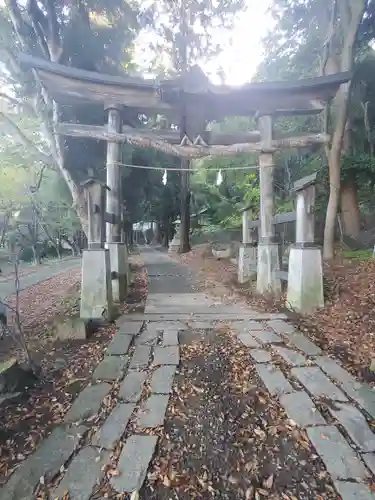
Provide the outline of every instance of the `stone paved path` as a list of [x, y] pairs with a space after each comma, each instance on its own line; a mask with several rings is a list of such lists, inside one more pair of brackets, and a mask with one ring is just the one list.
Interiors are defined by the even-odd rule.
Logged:
[[[148, 468], [157, 447], [159, 430], [163, 423], [174, 378], [179, 362], [179, 331], [193, 329], [215, 329], [215, 322], [225, 319], [237, 333], [238, 341], [251, 348], [251, 355], [261, 380], [273, 397], [278, 399], [290, 418], [299, 426], [307, 431], [308, 437], [325, 464], [326, 468], [343, 500], [370, 500], [375, 498], [366, 483], [375, 471], [375, 437], [368, 422], [375, 418], [375, 394], [372, 389], [359, 383], [336, 362], [323, 354], [318, 347], [287, 323], [282, 315], [262, 314], [237, 306], [227, 306], [203, 293], [194, 292], [194, 282], [187, 267], [177, 264], [163, 253], [148, 248], [143, 253], [150, 280], [148, 297], [144, 314], [126, 315], [118, 321], [118, 331], [107, 351], [103, 361], [94, 371], [92, 385], [86, 387], [73, 404], [64, 421], [14, 473], [6, 485], [0, 491], [1, 500], [23, 500], [35, 498], [34, 491], [55, 478], [54, 486], [49, 488], [50, 498], [62, 498], [68, 491], [70, 500], [103, 498], [94, 494], [108, 467], [116, 471], [110, 476], [109, 485], [113, 494], [139, 490], [146, 478]], [[325, 401], [332, 419], [320, 413], [316, 404]]]

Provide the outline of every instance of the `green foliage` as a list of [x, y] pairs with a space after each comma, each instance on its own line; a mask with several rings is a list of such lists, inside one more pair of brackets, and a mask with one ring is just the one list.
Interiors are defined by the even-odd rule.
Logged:
[[347, 259], [356, 260], [368, 260], [373, 257], [373, 252], [372, 248], [367, 250], [346, 251], [342, 252], [343, 257]]

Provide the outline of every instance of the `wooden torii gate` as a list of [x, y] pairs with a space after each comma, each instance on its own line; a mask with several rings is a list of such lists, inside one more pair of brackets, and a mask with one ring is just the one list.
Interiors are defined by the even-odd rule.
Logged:
[[[123, 273], [126, 257], [125, 244], [121, 242], [120, 217], [120, 183], [121, 179], [119, 162], [121, 143], [129, 143], [139, 147], [151, 147], [186, 160], [208, 156], [233, 155], [248, 152], [259, 154], [260, 182], [260, 233], [258, 255], [257, 289], [259, 293], [269, 292], [277, 294], [281, 291], [281, 283], [277, 276], [279, 256], [272, 223], [274, 208], [274, 153], [285, 148], [299, 148], [328, 142], [330, 138], [326, 133], [313, 133], [295, 137], [274, 136], [273, 119], [277, 117], [320, 113], [335, 95], [340, 85], [349, 81], [351, 74], [343, 73], [291, 82], [259, 83], [233, 87], [212, 84], [197, 65], [191, 68], [184, 77], [157, 82], [134, 77], [110, 76], [69, 67], [21, 54], [19, 60], [24, 69], [34, 69], [48, 92], [55, 101], [64, 104], [101, 103], [108, 112], [108, 123], [100, 127], [87, 124], [63, 123], [56, 124], [57, 132], [64, 136], [82, 137], [107, 141], [107, 187], [106, 206], [108, 214], [113, 214], [113, 225], [107, 224], [106, 243], [109, 250], [94, 250], [89, 248], [83, 255], [82, 274], [82, 301], [86, 304], [85, 315], [96, 316], [102, 307], [103, 297], [107, 294], [106, 304], [110, 303], [108, 285], [100, 300], [93, 294], [94, 270], [97, 275], [96, 281], [104, 291], [104, 284], [109, 282], [105, 253], [110, 251], [112, 282], [116, 301], [123, 298], [123, 289], [119, 277]], [[228, 116], [253, 116], [257, 118], [259, 129], [238, 134], [215, 134], [206, 130], [207, 124]], [[163, 115], [171, 126], [165, 130], [142, 128], [137, 117], [141, 115]], [[86, 255], [95, 251], [101, 253], [94, 266], [93, 258]]]

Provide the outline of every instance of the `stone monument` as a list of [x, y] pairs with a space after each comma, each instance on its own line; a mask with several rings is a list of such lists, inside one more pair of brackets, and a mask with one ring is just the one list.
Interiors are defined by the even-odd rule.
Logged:
[[104, 211], [107, 186], [93, 179], [89, 179], [82, 184], [86, 191], [87, 196], [88, 214], [88, 249], [83, 251], [82, 258], [81, 296], [80, 309], [80, 317], [85, 321], [91, 320], [95, 322], [112, 321], [114, 312], [113, 305], [110, 259], [110, 254], [109, 250], [104, 248], [105, 228]]
[[297, 215], [296, 224], [296, 243], [292, 246], [289, 256], [287, 300], [287, 307], [301, 313], [309, 313], [320, 307], [324, 307], [323, 280], [322, 257], [321, 250], [314, 242], [315, 219], [314, 214], [315, 192], [316, 173], [301, 179], [295, 183], [293, 190], [296, 194], [296, 211]]

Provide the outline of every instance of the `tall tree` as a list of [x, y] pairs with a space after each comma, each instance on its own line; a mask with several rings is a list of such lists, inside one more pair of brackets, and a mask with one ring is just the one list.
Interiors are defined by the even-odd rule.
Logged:
[[[157, 68], [163, 67], [165, 73], [184, 76], [194, 64], [207, 62], [219, 54], [223, 47], [222, 40], [224, 31], [232, 29], [235, 17], [244, 7], [244, 0], [234, 0], [230, 2], [226, 0], [219, 0], [212, 2], [205, 0], [156, 0], [151, 7], [154, 17], [153, 32], [156, 37], [151, 47], [155, 54], [155, 64]], [[180, 252], [186, 252], [190, 250], [189, 232], [190, 228], [190, 211], [189, 162], [182, 159], [181, 164], [181, 222], [181, 240]], [[177, 120], [180, 127], [181, 139], [189, 133], [183, 92], [180, 96], [181, 108], [181, 113]]]
[[[0, 39], [2, 52], [6, 55], [2, 69], [2, 79], [9, 92], [7, 97], [9, 101], [21, 103], [24, 112], [28, 113], [39, 121], [45, 139], [44, 150], [36, 149], [34, 143], [28, 139], [22, 129], [14, 126], [10, 117], [1, 112], [2, 121], [6, 124], [8, 129], [28, 150], [38, 154], [41, 163], [58, 170], [68, 186], [83, 228], [87, 230], [87, 217], [85, 201], [79, 184], [80, 176], [76, 173], [80, 171], [77, 165], [84, 169], [92, 167], [96, 158], [105, 157], [97, 154], [98, 150], [104, 154], [103, 147], [94, 144], [81, 146], [80, 155], [75, 154], [75, 143], [71, 140], [65, 141], [56, 134], [56, 125], [62, 116], [78, 119], [87, 118], [88, 108], [74, 109], [60, 106], [53, 101], [39, 81], [37, 74], [33, 71], [24, 74], [17, 65], [17, 49], [43, 58], [49, 61], [71, 65], [85, 69], [118, 72], [121, 66], [130, 61], [126, 54], [139, 30], [139, 19], [136, 4], [115, 0], [99, 0], [89, 4], [76, 0], [71, 2], [48, 0], [41, 1], [31, 0], [25, 2], [14, 0], [6, 0], [1, 12]], [[102, 117], [103, 111], [98, 110], [95, 117]]]
[[[292, 78], [301, 75], [328, 74], [341, 71], [352, 71], [361, 42], [366, 38], [361, 29], [364, 24], [369, 22], [374, 2], [365, 0], [333, 0], [329, 2], [322, 0], [273, 0], [273, 12], [277, 22], [276, 28], [268, 40], [268, 47], [272, 40], [273, 45], [267, 58], [267, 63], [274, 68], [274, 77]], [[351, 92], [351, 82], [341, 86], [333, 103], [327, 111], [323, 126], [331, 132], [331, 144], [326, 148], [329, 172], [329, 194], [324, 237], [324, 257], [329, 260], [334, 254], [334, 232], [340, 197], [340, 185], [341, 165], [344, 153], [344, 138], [347, 125]]]

